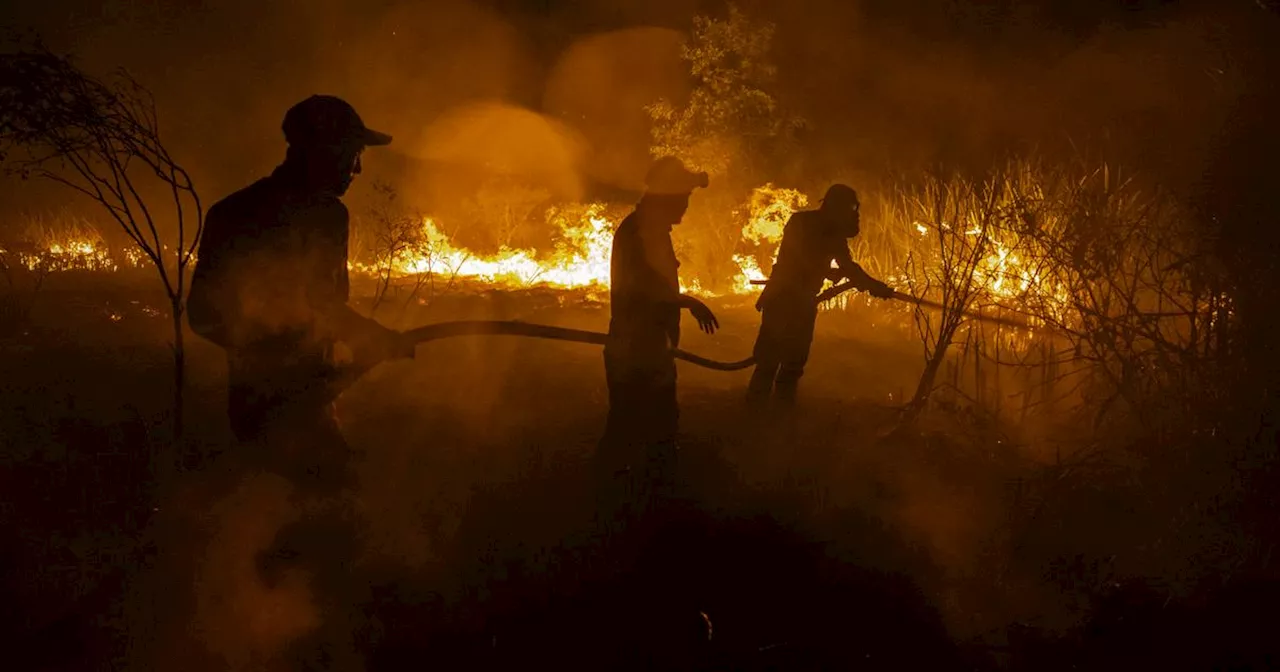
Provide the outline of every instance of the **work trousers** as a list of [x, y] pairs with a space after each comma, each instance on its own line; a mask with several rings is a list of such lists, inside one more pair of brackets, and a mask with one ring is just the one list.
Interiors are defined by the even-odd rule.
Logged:
[[354, 642], [368, 625], [361, 615], [360, 579], [353, 577], [350, 570], [360, 552], [359, 531], [365, 525], [347, 494], [356, 484], [352, 450], [340, 431], [331, 385], [334, 370], [321, 362], [283, 367], [265, 367], [260, 359], [234, 355], [229, 358], [228, 410], [232, 429], [240, 445], [244, 464], [282, 477], [294, 486], [302, 517], [279, 530], [269, 546], [258, 554], [256, 562], [260, 577], [269, 586], [282, 579], [292, 567], [307, 571], [314, 599], [325, 614], [319, 627], [292, 643], [284, 655], [293, 669], [312, 670], [361, 667], [363, 653]]
[[812, 297], [786, 297], [778, 296], [763, 302], [761, 308], [761, 323], [753, 353], [756, 363], [749, 385], [749, 398], [763, 399], [773, 395], [780, 400], [794, 402], [799, 381], [803, 375], [813, 338], [817, 314], [817, 307]]
[[300, 366], [269, 368], [251, 358], [233, 355], [229, 357], [228, 413], [231, 427], [247, 462], [287, 479], [301, 490], [317, 494], [334, 494], [350, 484], [349, 464], [352, 451], [340, 432], [331, 387], [335, 369], [318, 362]]
[[665, 483], [674, 477], [679, 411], [677, 399], [675, 362], [669, 351], [650, 353], [642, 356], [605, 348], [605, 367], [609, 398], [609, 408], [604, 435], [600, 443], [597, 456], [603, 469], [614, 471], [643, 468], [647, 478]]

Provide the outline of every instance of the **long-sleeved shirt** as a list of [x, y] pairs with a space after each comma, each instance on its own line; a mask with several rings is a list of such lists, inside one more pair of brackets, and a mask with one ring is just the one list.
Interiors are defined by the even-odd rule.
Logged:
[[670, 234], [671, 225], [648, 221], [643, 210], [637, 210], [623, 220], [615, 233], [611, 258], [611, 312], [609, 349], [616, 353], [629, 353], [638, 356], [655, 355], [669, 356], [668, 351], [679, 344], [680, 294], [677, 260]]
[[349, 230], [349, 212], [336, 196], [304, 188], [299, 178], [282, 166], [266, 177], [214, 204], [207, 215], [188, 301], [189, 322], [195, 332], [230, 350], [248, 353], [256, 351], [284, 352], [304, 358], [323, 357], [335, 340], [347, 340], [372, 331], [377, 324], [350, 309], [347, 261]]
[[852, 259], [844, 233], [826, 221], [820, 211], [801, 211], [792, 215], [785, 226], [780, 248], [766, 288], [765, 296], [795, 296], [812, 297], [819, 293], [825, 280], [835, 275], [832, 266], [833, 260], [840, 276], [854, 280], [867, 280], [870, 276]]

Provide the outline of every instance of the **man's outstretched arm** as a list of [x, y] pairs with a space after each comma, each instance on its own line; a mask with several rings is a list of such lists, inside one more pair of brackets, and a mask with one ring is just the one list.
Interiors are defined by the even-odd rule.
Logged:
[[689, 294], [680, 294], [678, 298], [680, 307], [688, 310], [698, 323], [700, 328], [706, 333], [711, 334], [715, 332], [719, 327], [719, 323], [717, 318], [708, 306], [699, 299]]
[[834, 245], [833, 256], [838, 269], [833, 269], [832, 280], [838, 282], [840, 278], [848, 279], [856, 287], [880, 298], [886, 298], [892, 295], [893, 291], [887, 284], [873, 277], [852, 259], [847, 245], [841, 240]]
[[681, 293], [679, 289], [671, 286], [668, 279], [656, 267], [663, 262], [675, 263], [675, 255], [668, 235], [644, 235], [645, 231], [640, 237], [638, 246], [625, 245], [616, 246], [613, 253], [626, 255], [627, 265], [639, 276], [635, 286], [640, 295], [653, 303], [673, 305], [679, 309], [688, 309], [705, 333], [713, 333], [719, 326], [718, 321], [710, 309], [696, 297]]

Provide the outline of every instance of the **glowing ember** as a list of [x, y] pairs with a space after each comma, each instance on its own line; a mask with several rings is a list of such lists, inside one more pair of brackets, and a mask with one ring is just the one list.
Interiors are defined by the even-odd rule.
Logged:
[[0, 248], [0, 265], [6, 264], [38, 273], [64, 272], [69, 271], [109, 272], [142, 267], [149, 263], [143, 252], [135, 248], [118, 249], [110, 247], [92, 226], [72, 220], [63, 222], [55, 220], [54, 224], [41, 223], [30, 227], [31, 231], [12, 240], [11, 247]]
[[71, 240], [58, 243], [52, 243], [46, 249], [18, 256], [19, 260], [28, 270], [61, 271], [77, 270], [98, 271], [116, 271], [119, 267], [110, 254], [103, 246], [87, 240]]

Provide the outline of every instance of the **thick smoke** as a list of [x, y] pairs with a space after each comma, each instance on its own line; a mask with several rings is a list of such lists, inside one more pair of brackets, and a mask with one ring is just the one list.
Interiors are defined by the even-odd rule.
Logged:
[[292, 570], [272, 586], [265, 585], [258, 571], [257, 558], [270, 547], [275, 536], [284, 526], [297, 520], [301, 514], [297, 506], [289, 501], [289, 487], [280, 479], [266, 476], [248, 479], [219, 501], [205, 503], [211, 510], [210, 530], [212, 534], [206, 550], [198, 562], [194, 576], [195, 606], [191, 627], [198, 642], [224, 660], [229, 669], [248, 669], [275, 665], [289, 643], [315, 629], [322, 617], [312, 597], [308, 574]]
[[[219, 3], [215, 6], [131, 8], [82, 1], [51, 10], [25, 9], [8, 23], [34, 26], [55, 48], [71, 49], [95, 72], [125, 65], [156, 92], [165, 130], [175, 153], [191, 166], [208, 200], [267, 172], [283, 155], [279, 122], [287, 106], [316, 91], [343, 95], [357, 105], [370, 125], [393, 133], [397, 143], [366, 162], [370, 176], [407, 180], [454, 166], [458, 151], [441, 156], [431, 129], [466, 105], [507, 105], [549, 115], [584, 140], [581, 174], [568, 181], [559, 149], [538, 172], [556, 171], [555, 182], [593, 181], [633, 187], [647, 157], [647, 121], [641, 106], [661, 97], [679, 99], [687, 87], [677, 45], [694, 11], [717, 13], [721, 8], [674, 2], [652, 6], [581, 3], [517, 13], [461, 1], [368, 4], [330, 0], [318, 3]], [[811, 121], [804, 161], [817, 181], [839, 174], [915, 168], [938, 161], [974, 165], [1006, 150], [1049, 147], [1064, 153], [1089, 147], [1183, 183], [1199, 173], [1216, 132], [1245, 84], [1231, 43], [1241, 23], [1258, 18], [1259, 8], [1152, 10], [1119, 23], [1060, 27], [1048, 2], [993, 17], [941, 3], [893, 9], [884, 4], [807, 0], [782, 6], [745, 3], [750, 15], [776, 22], [777, 99]], [[482, 142], [461, 164], [488, 163], [493, 148]], [[517, 139], [500, 133], [489, 145]]]

